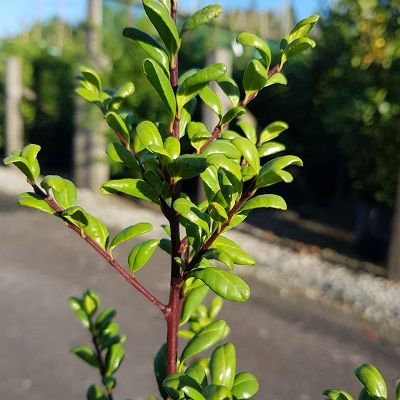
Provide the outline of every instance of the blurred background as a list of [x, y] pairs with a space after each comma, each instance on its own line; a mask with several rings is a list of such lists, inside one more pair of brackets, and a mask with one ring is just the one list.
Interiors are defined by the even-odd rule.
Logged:
[[[301, 156], [305, 168], [295, 170], [295, 184], [274, 186], [274, 191], [286, 197], [289, 212], [258, 211], [250, 215], [238, 241], [254, 253], [260, 266], [249, 306], [227, 305], [228, 320], [233, 322], [233, 340], [241, 344], [245, 368], [262, 372], [262, 392], [278, 400], [295, 396], [301, 400], [316, 398], [330, 385], [357, 388], [350, 371], [368, 360], [382, 367], [392, 387], [399, 378], [400, 285], [382, 278], [400, 281], [400, 0], [224, 0], [225, 12], [216, 23], [187, 34], [180, 58], [180, 71], [220, 60], [227, 63], [235, 80], [240, 83], [245, 66], [252, 53], [234, 43], [237, 33], [248, 29], [267, 40], [277, 61], [280, 41], [298, 20], [317, 12], [322, 16], [313, 34], [318, 44], [315, 50], [290, 61], [285, 70], [288, 86], [275, 85], [260, 93], [248, 108], [259, 130], [275, 120], [287, 121], [290, 129], [281, 136], [287, 153]], [[119, 177], [124, 171], [106, 161], [103, 145], [112, 138], [98, 112], [80, 101], [74, 93], [81, 64], [98, 69], [106, 87], [116, 87], [133, 80], [137, 90], [125, 106], [132, 111], [134, 121], [163, 119], [163, 105], [141, 71], [142, 49], [122, 35], [122, 28], [133, 25], [151, 33], [153, 28], [136, 0], [21, 0], [3, 2], [0, 17], [0, 157], [30, 142], [43, 146], [38, 158], [44, 172], [71, 178], [81, 187], [96, 190], [109, 177]], [[154, 387], [149, 359], [162, 339], [163, 322], [155, 311], [139, 325], [134, 315], [142, 315], [146, 304], [132, 295], [129, 287], [55, 221], [16, 207], [14, 194], [28, 189], [20, 176], [16, 178], [8, 169], [0, 168], [0, 226], [2, 261], [0, 285], [0, 314], [4, 317], [0, 343], [2, 387], [11, 399], [78, 398], [95, 377], [68, 354], [68, 348], [86, 339], [66, 308], [65, 299], [90, 287], [105, 295], [105, 302], [120, 310], [121, 325], [128, 333], [128, 350], [136, 351], [121, 378], [121, 387], [137, 392], [140, 399]], [[148, 218], [147, 209], [126, 210], [126, 204], [109, 204], [92, 197], [91, 208], [107, 223], [121, 230], [133, 218]], [[162, 296], [167, 296], [166, 271], [158, 267], [167, 261], [159, 254], [153, 264], [157, 272], [142, 277]], [[208, 4], [203, 0], [181, 0], [180, 22], [192, 11]], [[397, 327], [394, 340], [382, 336], [374, 323], [384, 320], [388, 326]], [[370, 321], [367, 325], [345, 307], [350, 304]], [[338, 302], [327, 312], [319, 304], [333, 299]], [[199, 108], [194, 119], [208, 121], [209, 115]], [[130, 218], [116, 221], [119, 212]], [[317, 299], [320, 303], [307, 303], [306, 297]], [[274, 287], [258, 285], [265, 279]], [[190, 144], [183, 141], [183, 147], [191, 153]], [[88, 201], [88, 192], [81, 191], [80, 196]], [[152, 213], [155, 227], [161, 223]], [[33, 236], [32, 225], [40, 227]], [[196, 190], [196, 183], [184, 190]], [[134, 383], [130, 372], [137, 375]]]

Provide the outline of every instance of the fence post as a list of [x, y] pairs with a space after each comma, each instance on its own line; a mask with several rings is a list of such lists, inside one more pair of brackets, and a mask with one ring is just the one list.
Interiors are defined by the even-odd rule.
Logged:
[[20, 110], [20, 102], [23, 90], [22, 81], [22, 63], [20, 58], [15, 57], [11, 57], [6, 60], [5, 77], [5, 154], [9, 154], [14, 150], [23, 148], [23, 122]]

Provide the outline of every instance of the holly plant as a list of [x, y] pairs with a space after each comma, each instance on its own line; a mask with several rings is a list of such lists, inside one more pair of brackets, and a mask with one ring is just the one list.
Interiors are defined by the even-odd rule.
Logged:
[[[55, 175], [40, 177], [40, 167], [37, 158], [40, 147], [32, 144], [13, 152], [3, 162], [15, 165], [26, 177], [33, 190], [19, 196], [19, 204], [40, 210], [62, 220], [97, 252], [125, 280], [159, 310], [166, 320], [166, 341], [160, 348], [154, 360], [154, 369], [161, 397], [165, 399], [221, 400], [253, 398], [259, 389], [257, 378], [250, 373], [236, 371], [236, 352], [233, 344], [225, 341], [230, 331], [227, 322], [217, 318], [223, 301], [244, 302], [250, 297], [249, 285], [234, 272], [236, 267], [253, 267], [256, 261], [225, 234], [244, 221], [253, 209], [264, 208], [287, 209], [283, 198], [271, 192], [272, 186], [280, 182], [290, 183], [294, 177], [287, 167], [303, 165], [299, 157], [292, 155], [275, 156], [286, 148], [275, 139], [289, 127], [283, 121], [274, 121], [259, 131], [245, 117], [248, 104], [255, 99], [260, 91], [274, 85], [285, 85], [284, 66], [296, 55], [316, 45], [309, 35], [319, 17], [312, 16], [299, 22], [281, 42], [279, 58], [274, 61], [267, 41], [249, 32], [240, 32], [236, 40], [240, 45], [252, 48], [253, 52], [239, 84], [228, 76], [226, 65], [219, 63], [179, 72], [179, 51], [185, 44], [185, 34], [219, 17], [223, 10], [220, 5], [209, 5], [189, 16], [180, 27], [176, 24], [177, 0], [143, 0], [144, 10], [155, 29], [154, 33], [146, 33], [134, 27], [125, 28], [123, 34], [143, 49], [147, 56], [143, 61], [143, 73], [165, 106], [165, 117], [161, 122], [145, 121], [135, 124], [132, 111], [124, 109], [124, 100], [135, 93], [134, 83], [129, 82], [116, 90], [104, 89], [100, 75], [91, 68], [82, 66], [78, 94], [100, 109], [106, 123], [115, 133], [115, 140], [105, 149], [109, 159], [124, 166], [126, 177], [105, 182], [100, 189], [103, 194], [120, 194], [157, 205], [166, 219], [165, 237], [136, 242], [129, 254], [126, 268], [114, 257], [113, 250], [118, 246], [152, 231], [152, 225], [144, 222], [128, 226], [111, 239], [107, 227], [98, 219], [77, 204], [77, 190], [71, 181]], [[89, 400], [112, 399], [116, 380], [114, 375], [123, 360], [124, 352], [122, 345], [125, 337], [118, 333], [118, 325], [112, 321], [115, 313], [112, 309], [99, 310], [99, 297], [89, 290], [80, 298], [70, 298], [70, 305], [92, 337], [92, 346], [77, 346], [72, 351], [79, 357], [100, 371], [102, 386], [91, 385], [87, 394]], [[170, 293], [167, 303], [156, 297], [140, 282], [140, 274], [158, 247], [170, 255]], [[217, 117], [218, 121], [211, 132], [202, 122], [191, 119], [198, 103], [204, 103]], [[204, 186], [205, 201], [197, 202], [182, 190], [184, 181], [197, 177]], [[215, 83], [220, 87], [230, 106], [225, 110], [215, 90]], [[192, 149], [183, 154], [181, 140], [186, 135]], [[178, 337], [187, 341], [182, 352], [178, 352]], [[210, 293], [214, 297], [207, 300], [207, 308], [203, 303]], [[207, 350], [212, 351], [209, 358], [203, 353]]]

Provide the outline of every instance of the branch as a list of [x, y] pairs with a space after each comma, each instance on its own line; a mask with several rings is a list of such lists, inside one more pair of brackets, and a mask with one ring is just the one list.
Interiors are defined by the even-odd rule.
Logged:
[[[206, 147], [219, 137], [219, 136], [223, 130], [226, 124], [221, 126], [219, 122], [218, 125], [215, 127], [211, 136], [200, 148], [198, 152], [198, 153], [202, 153], [206, 148]], [[268, 73], [268, 79], [269, 79], [276, 74], [280, 72], [281, 66], [278, 62]], [[239, 107], [245, 108], [249, 103], [255, 99], [258, 93], [253, 94], [255, 95], [249, 97], [246, 102], [242, 101], [239, 105]]]
[[63, 210], [54, 199], [49, 196], [36, 185], [33, 186], [36, 194], [37, 192], [55, 212], [61, 218], [67, 223], [67, 226], [75, 232], [93, 248], [103, 259], [107, 261], [116, 272], [153, 304], [165, 315], [167, 307], [157, 298], [148, 291], [136, 278], [131, 275], [123, 268], [119, 262], [112, 258], [112, 256], [103, 249], [87, 235], [82, 237], [80, 228], [72, 224], [64, 219], [61, 214]]

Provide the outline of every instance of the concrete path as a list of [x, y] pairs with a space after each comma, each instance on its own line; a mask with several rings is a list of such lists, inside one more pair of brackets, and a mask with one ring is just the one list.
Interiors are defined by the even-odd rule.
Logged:
[[[98, 381], [95, 372], [68, 352], [71, 347], [89, 341], [67, 305], [66, 300], [70, 295], [79, 295], [88, 287], [101, 294], [104, 305], [113, 305], [118, 311], [117, 320], [128, 337], [126, 361], [117, 376], [119, 383], [115, 398], [119, 400], [128, 399], [145, 399], [148, 394], [156, 393], [152, 372], [152, 358], [164, 336], [164, 322], [160, 314], [123, 281], [81, 240], [58, 220], [34, 211], [17, 208], [14, 198], [0, 194], [0, 325], [0, 397], [9, 400], [71, 400], [84, 399], [87, 386]], [[381, 371], [387, 380], [392, 400], [395, 382], [400, 377], [400, 340], [386, 338], [349, 311], [337, 310], [305, 299], [291, 293], [283, 299], [277, 290], [247, 276], [252, 288], [252, 299], [244, 305], [226, 303], [222, 316], [232, 327], [231, 340], [238, 346], [239, 370], [248, 370], [258, 376], [262, 386], [257, 399], [292, 400], [322, 399], [321, 391], [329, 387], [344, 388], [356, 395], [359, 387], [352, 371], [363, 362], [373, 362]], [[168, 269], [165, 257], [159, 252], [154, 258], [152, 264], [139, 273], [139, 278], [162, 298], [166, 299], [168, 287]], [[125, 260], [128, 248], [124, 248], [118, 255]]]

